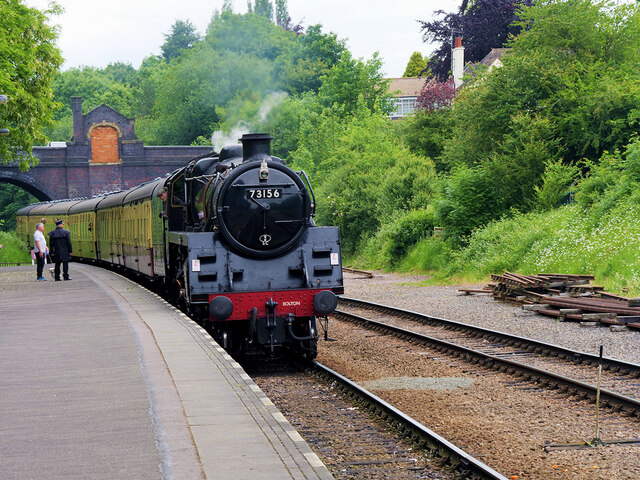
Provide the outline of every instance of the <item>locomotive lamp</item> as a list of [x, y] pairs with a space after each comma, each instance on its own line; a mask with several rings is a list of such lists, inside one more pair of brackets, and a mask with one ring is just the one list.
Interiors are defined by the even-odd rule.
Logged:
[[260, 167], [259, 176], [260, 181], [264, 181], [268, 180], [269, 176], [269, 171], [266, 160], [267, 159], [263, 160]]

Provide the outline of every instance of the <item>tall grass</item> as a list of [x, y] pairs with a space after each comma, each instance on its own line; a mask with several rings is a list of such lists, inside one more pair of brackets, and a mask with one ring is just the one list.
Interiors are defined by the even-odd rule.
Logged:
[[453, 251], [445, 242], [432, 237], [422, 240], [409, 253], [401, 265], [402, 270], [416, 270], [433, 273], [436, 282], [464, 281], [477, 282], [486, 282], [492, 273], [499, 273], [508, 270], [525, 274], [552, 273], [594, 274], [597, 282], [610, 291], [640, 296], [640, 221], [640, 206], [632, 202], [621, 202], [602, 217], [594, 219], [587, 211], [576, 205], [565, 206], [552, 211], [541, 213], [517, 214], [510, 218], [493, 222], [471, 235], [465, 248]]

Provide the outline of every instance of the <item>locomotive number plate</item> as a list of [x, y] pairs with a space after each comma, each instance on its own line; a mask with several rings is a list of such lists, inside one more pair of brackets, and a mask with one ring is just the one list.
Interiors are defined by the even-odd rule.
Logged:
[[246, 189], [246, 197], [250, 199], [261, 199], [280, 198], [282, 195], [282, 189], [278, 188], [262, 188], [258, 189]]

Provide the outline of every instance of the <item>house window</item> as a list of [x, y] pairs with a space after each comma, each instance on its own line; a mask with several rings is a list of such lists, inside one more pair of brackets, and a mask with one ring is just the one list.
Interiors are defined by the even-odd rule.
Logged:
[[393, 117], [397, 117], [411, 115], [415, 111], [416, 107], [416, 103], [417, 97], [403, 97], [401, 98], [396, 98], [395, 109], [392, 115]]

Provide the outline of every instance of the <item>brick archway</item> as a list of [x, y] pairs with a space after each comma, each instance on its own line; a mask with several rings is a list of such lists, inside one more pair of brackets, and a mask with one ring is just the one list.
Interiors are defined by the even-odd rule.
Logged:
[[27, 172], [21, 172], [15, 164], [3, 165], [0, 161], [0, 181], [18, 185], [41, 200], [50, 200], [70, 198], [88, 198], [108, 192], [127, 189], [147, 181], [163, 176], [176, 169], [182, 167], [193, 158], [212, 153], [209, 146], [146, 146], [135, 136], [135, 119], [127, 118], [106, 105], [100, 105], [86, 114], [82, 114], [82, 101], [80, 97], [72, 97], [73, 127], [73, 139], [68, 142], [53, 142], [47, 146], [34, 146], [32, 154], [40, 161]]
[[45, 186], [41, 184], [32, 177], [23, 174], [10, 171], [0, 172], [0, 183], [9, 183], [17, 186], [27, 191], [41, 201], [48, 201], [56, 198], [56, 195]]

